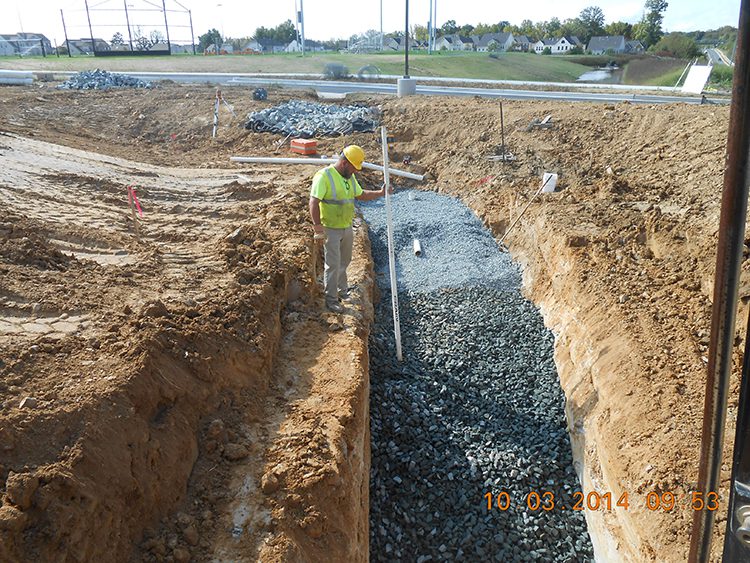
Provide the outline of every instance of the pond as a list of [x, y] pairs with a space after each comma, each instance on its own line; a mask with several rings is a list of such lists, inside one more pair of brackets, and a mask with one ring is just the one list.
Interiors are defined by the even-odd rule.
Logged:
[[612, 84], [618, 84], [621, 82], [623, 71], [622, 69], [598, 68], [597, 69], [593, 69], [584, 73], [578, 77], [577, 82], [594, 82]]

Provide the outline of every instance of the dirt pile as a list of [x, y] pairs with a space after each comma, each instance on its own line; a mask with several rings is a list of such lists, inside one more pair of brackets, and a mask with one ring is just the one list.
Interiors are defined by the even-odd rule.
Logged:
[[[351, 506], [350, 492], [366, 503], [367, 485], [349, 480], [367, 465], [367, 451], [351, 436], [352, 420], [366, 419], [365, 314], [342, 323], [321, 317], [313, 296], [316, 265], [305, 217], [308, 183], [314, 167], [227, 170], [230, 155], [272, 154], [277, 135], [249, 132], [223, 117], [217, 140], [210, 139], [214, 89], [168, 85], [154, 90], [84, 93], [13, 87], [0, 91], [3, 125], [0, 199], [7, 211], [0, 250], [0, 360], [0, 470], [2, 557], [97, 557], [187, 560], [227, 553], [234, 557], [321, 558], [330, 550], [359, 559], [368, 534], [359, 525], [363, 505]], [[632, 510], [586, 512], [590, 527], [602, 530], [602, 549], [617, 551], [624, 560], [684, 560], [692, 511], [684, 505], [672, 512], [646, 511], [642, 501], [649, 490], [686, 494], [696, 479], [710, 302], [728, 108], [504, 102], [507, 146], [518, 159], [508, 165], [487, 160], [501, 142], [498, 102], [477, 99], [362, 99], [382, 106], [394, 161], [411, 160], [402, 168], [431, 175], [424, 187], [458, 195], [499, 235], [526, 204], [544, 171], [558, 172], [560, 191], [535, 201], [508, 243], [524, 265], [528, 289], [558, 336], [557, 355], [585, 485], [600, 492], [628, 491]], [[224, 93], [240, 116], [291, 97], [271, 91], [267, 102], [254, 102], [250, 91], [230, 89]], [[360, 143], [374, 162], [380, 152], [375, 134], [319, 140], [319, 152], [332, 155], [348, 142]], [[124, 187], [135, 184], [144, 209], [140, 240], [134, 235]], [[550, 114], [555, 127], [525, 132], [529, 121]], [[242, 472], [262, 491], [243, 491]], [[241, 529], [239, 544], [231, 534], [235, 515]], [[286, 361], [292, 350], [305, 351], [300, 361]], [[365, 175], [364, 185], [379, 183], [379, 177]]]

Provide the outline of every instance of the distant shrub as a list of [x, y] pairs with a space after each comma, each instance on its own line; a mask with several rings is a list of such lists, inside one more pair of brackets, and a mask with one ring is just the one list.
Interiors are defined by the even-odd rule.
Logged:
[[550, 47], [545, 47], [542, 52], [542, 55], [551, 55], [552, 52]]
[[349, 72], [346, 66], [342, 64], [338, 63], [330, 63], [325, 66], [324, 73], [325, 77], [331, 79], [338, 79], [345, 78], [349, 76]]
[[734, 68], [721, 65], [714, 65], [711, 72], [710, 79], [711, 84], [724, 89], [730, 89], [732, 86]]
[[689, 59], [700, 55], [700, 51], [695, 41], [690, 37], [683, 33], [675, 32], [664, 36], [659, 41], [652, 49], [657, 53], [669, 55], [681, 59]]

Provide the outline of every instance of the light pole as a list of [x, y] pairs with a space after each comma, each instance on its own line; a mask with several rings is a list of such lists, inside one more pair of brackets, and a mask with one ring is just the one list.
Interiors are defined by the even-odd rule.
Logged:
[[409, 76], [408, 58], [409, 48], [409, 0], [405, 0], [406, 9], [405, 16], [405, 34], [404, 38], [405, 64], [404, 77], [397, 80], [397, 94], [399, 97], [413, 95], [416, 93], [416, 81]]
[[[219, 9], [220, 23], [221, 32], [221, 36], [222, 44], [224, 41], [223, 17], [223, 6], [220, 2], [215, 6]], [[217, 45], [217, 55], [218, 53], [219, 48], [220, 50], [221, 45]]]
[[409, 78], [409, 61], [408, 57], [409, 51], [409, 0], [405, 0], [405, 41], [404, 45], [405, 53], [405, 67], [404, 78], [407, 79]]

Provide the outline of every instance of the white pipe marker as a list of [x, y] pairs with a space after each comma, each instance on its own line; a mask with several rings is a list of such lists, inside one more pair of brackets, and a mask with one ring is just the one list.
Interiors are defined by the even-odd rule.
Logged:
[[392, 212], [389, 190], [390, 190], [390, 181], [387, 136], [386, 128], [382, 125], [381, 130], [381, 134], [383, 154], [383, 166], [385, 193], [385, 201], [387, 225], [387, 234], [389, 261], [390, 278], [396, 349], [397, 360], [402, 362], [401, 336], [396, 275]]

